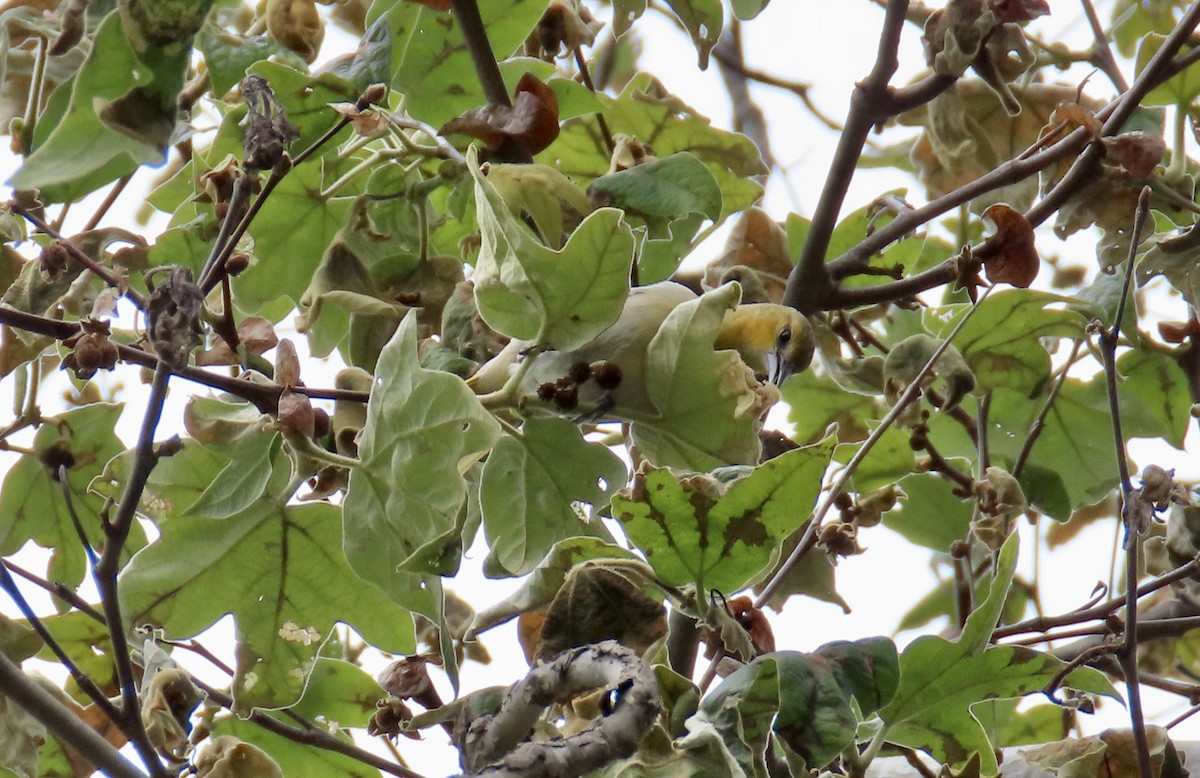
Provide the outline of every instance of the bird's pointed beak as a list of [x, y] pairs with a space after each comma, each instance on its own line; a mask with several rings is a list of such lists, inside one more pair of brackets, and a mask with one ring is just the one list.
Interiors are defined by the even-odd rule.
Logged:
[[785, 356], [780, 349], [774, 349], [768, 353], [768, 365], [770, 380], [776, 387], [780, 387], [792, 371]]

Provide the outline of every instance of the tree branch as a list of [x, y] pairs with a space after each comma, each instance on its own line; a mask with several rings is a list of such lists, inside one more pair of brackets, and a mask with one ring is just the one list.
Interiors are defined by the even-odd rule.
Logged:
[[68, 743], [86, 759], [110, 778], [145, 778], [144, 774], [118, 753], [116, 749], [46, 691], [39, 686], [15, 664], [0, 651], [0, 692], [12, 702], [19, 706], [44, 725], [60, 741]]

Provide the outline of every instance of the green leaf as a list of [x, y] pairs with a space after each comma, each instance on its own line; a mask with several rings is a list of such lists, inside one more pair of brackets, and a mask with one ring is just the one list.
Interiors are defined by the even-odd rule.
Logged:
[[[329, 73], [313, 75], [279, 62], [261, 61], [248, 68], [248, 72], [265, 78], [285, 111], [288, 120], [301, 134], [291, 147], [293, 155], [306, 148], [332, 128], [342, 118], [328, 104], [339, 102], [356, 102], [361, 91], [348, 80]], [[336, 149], [339, 143], [353, 134], [352, 128], [346, 126], [315, 154], [320, 157]], [[240, 122], [245, 113], [245, 108], [241, 106], [227, 114], [222, 124], [223, 131], [232, 116], [235, 122]], [[239, 147], [243, 132], [240, 125], [236, 131]]]
[[357, 578], [341, 553], [342, 533], [339, 509], [324, 502], [285, 507], [266, 497], [234, 517], [222, 521], [177, 516], [164, 524], [161, 538], [134, 557], [121, 575], [121, 605], [130, 624], [154, 623], [174, 638], [187, 638], [200, 633], [228, 613], [234, 615], [238, 645], [234, 695], [238, 709], [286, 707], [299, 699], [324, 641], [338, 621], [352, 625], [364, 639], [386, 651], [408, 653], [416, 648], [410, 616], [371, 584]]
[[[717, 182], [722, 195], [722, 219], [753, 204], [761, 195], [761, 188], [751, 177], [767, 173], [756, 146], [745, 136], [712, 128], [709, 121], [677, 98], [670, 95], [650, 76], [641, 74], [631, 80], [616, 98], [598, 95], [605, 107], [604, 116], [612, 132], [631, 136], [641, 143], [652, 146], [655, 154], [663, 158], [681, 152], [690, 152], [708, 167]], [[558, 139], [539, 155], [539, 159], [586, 185], [609, 172], [610, 153], [602, 138], [594, 131], [591, 118], [584, 118], [565, 122]]]
[[248, 508], [264, 494], [272, 474], [274, 461], [281, 449], [282, 437], [278, 432], [251, 429], [228, 448], [230, 458], [229, 462], [191, 506], [187, 510], [186, 515], [204, 518], [219, 519], [228, 518]]
[[244, 36], [208, 22], [197, 37], [196, 47], [203, 55], [212, 83], [213, 93], [218, 96], [224, 95], [245, 77], [247, 69], [256, 63], [273, 57], [286, 63], [300, 72], [306, 67], [303, 59], [268, 35]]
[[[893, 484], [916, 470], [916, 458], [909, 440], [909, 433], [894, 426], [887, 429], [864, 458], [854, 472], [852, 479], [855, 491], [864, 493]], [[848, 464], [862, 444], [841, 444], [836, 451], [834, 460]], [[876, 421], [871, 427], [879, 426]]]
[[735, 16], [740, 20], [746, 21], [754, 19], [767, 5], [770, 0], [731, 0], [731, 7]]
[[[73, 610], [64, 613], [40, 617], [43, 625], [61, 648], [79, 669], [88, 675], [105, 694], [116, 695], [121, 693], [113, 660], [111, 638], [106, 625], [81, 611]], [[82, 705], [89, 705], [93, 701], [72, 682], [67, 684], [67, 691]], [[59, 662], [58, 656], [47, 647], [42, 647], [38, 654], [38, 658], [48, 662]]]
[[630, 287], [628, 281], [634, 246], [632, 233], [617, 209], [599, 209], [586, 217], [559, 252], [546, 247], [519, 224], [479, 170], [472, 150], [467, 159], [475, 181], [477, 215], [483, 239], [475, 275], [475, 294], [484, 320], [494, 329], [516, 338], [534, 339], [557, 350], [570, 350], [587, 343], [614, 323], [621, 312]]
[[709, 53], [719, 38], [722, 30], [723, 12], [721, 0], [668, 0], [666, 1], [691, 37], [698, 53], [698, 66], [702, 71], [708, 68]]
[[0, 652], [11, 661], [18, 664], [38, 652], [43, 643], [39, 635], [30, 627], [7, 616], [0, 614]]
[[344, 505], [346, 555], [357, 572], [396, 599], [428, 614], [430, 592], [423, 591], [420, 576], [404, 571], [420, 550], [455, 553], [461, 548], [460, 515], [466, 506], [466, 483], [462, 473], [494, 445], [500, 434], [499, 424], [461, 380], [451, 375], [418, 367], [415, 315], [408, 315], [381, 354], [367, 410], [367, 420], [358, 444], [360, 464], [352, 470]]
[[310, 164], [297, 167], [281, 180], [248, 229], [258, 249], [249, 267], [232, 282], [238, 303], [251, 311], [285, 294], [294, 303], [298, 303], [329, 245], [347, 218], [353, 199], [348, 197], [321, 197], [322, 175], [320, 165]]
[[899, 507], [884, 514], [883, 524], [911, 542], [939, 552], [948, 552], [952, 543], [966, 538], [973, 511], [973, 505], [970, 500], [954, 494], [955, 485], [947, 479], [931, 473], [909, 475], [896, 484], [907, 495]]
[[[1175, 106], [1186, 110], [1200, 94], [1200, 66], [1193, 64], [1150, 91], [1143, 100], [1141, 104], [1145, 106]], [[1162, 46], [1166, 39], [1166, 35], [1152, 32], [1145, 35], [1138, 46], [1135, 69], [1139, 75]], [[1190, 47], [1185, 46], [1179, 53], [1186, 54]]]
[[713, 345], [726, 311], [737, 305], [741, 288], [731, 283], [676, 306], [667, 316], [647, 347], [643, 385], [655, 414], [632, 415], [631, 434], [635, 445], [652, 464], [702, 471], [730, 464], [749, 464], [758, 462], [761, 450], [757, 432], [760, 399], [756, 394], [758, 384], [737, 354], [729, 350], [713, 351]]
[[150, 267], [159, 267], [170, 265], [186, 267], [192, 270], [194, 277], [198, 278], [211, 252], [212, 242], [201, 237], [201, 231], [194, 226], [169, 229], [158, 236], [154, 244], [149, 250], [147, 260]]
[[827, 377], [810, 370], [790, 376], [781, 387], [782, 398], [788, 407], [788, 420], [793, 426], [793, 440], [804, 443], [813, 442], [823, 435], [830, 424], [837, 423], [839, 440], [850, 441], [865, 439], [868, 434], [868, 419], [879, 418], [878, 401], [874, 398], [848, 391]]
[[840, 641], [823, 645], [810, 655], [798, 652], [779, 652], [763, 655], [729, 675], [701, 704], [701, 711], [733, 742], [740, 741], [753, 751], [753, 763], [741, 765], [751, 774], [764, 774], [763, 752], [769, 745], [767, 736], [771, 731], [811, 769], [824, 767], [855, 742], [855, 731], [861, 716], [869, 716], [896, 695], [900, 674], [895, 645], [887, 638], [877, 637], [850, 642]]
[[1160, 437], [1177, 449], [1182, 449], [1191, 416], [1191, 399], [1186, 376], [1176, 360], [1170, 354], [1146, 348], [1126, 351], [1116, 361], [1117, 372], [1122, 378], [1119, 387], [1123, 415], [1132, 404], [1140, 405], [1146, 413], [1137, 412], [1145, 421], [1128, 433], [1142, 437]]
[[589, 187], [589, 194], [594, 198], [598, 197], [645, 219], [654, 238], [667, 234], [667, 223], [670, 219], [696, 213], [703, 215], [715, 222], [720, 219], [722, 211], [722, 198], [721, 191], [713, 174], [695, 155], [687, 152], [680, 152], [669, 156], [596, 178]]
[[378, 710], [376, 703], [386, 696], [379, 683], [361, 668], [349, 662], [323, 657], [319, 657], [300, 700], [289, 710], [308, 719], [335, 722], [340, 727], [365, 728], [372, 715]]
[[[1067, 665], [1052, 655], [1020, 646], [987, 646], [1000, 616], [1015, 572], [1018, 542], [1016, 533], [1007, 540], [999, 554], [996, 574], [985, 598], [967, 620], [960, 637], [954, 642], [930, 635], [916, 639], [900, 656], [900, 686], [891, 702], [880, 711], [889, 741], [928, 751], [934, 758], [953, 766], [963, 765], [973, 754], [979, 753], [983, 775], [996, 775], [998, 768], [991, 744], [979, 721], [972, 715], [971, 706], [980, 700], [1019, 697], [1042, 690]], [[1071, 671], [1063, 685], [1080, 690], [1120, 698], [1105, 677], [1094, 669], [1083, 667]]]
[[[609, 535], [594, 512], [603, 508], [626, 481], [626, 467], [609, 448], [585, 441], [577, 425], [559, 418], [530, 418], [522, 427], [521, 434], [502, 437], [484, 464], [480, 486], [480, 500], [486, 537], [495, 563], [514, 576], [529, 573], [557, 542], [571, 537], [594, 534], [606, 539]], [[590, 505], [594, 518], [588, 519], [579, 503]]]
[[[230, 735], [260, 748], [278, 763], [282, 774], [286, 776], [303, 776], [307, 778], [378, 778], [380, 771], [355, 758], [331, 751], [297, 743], [267, 730], [255, 723], [232, 716], [218, 718], [213, 727], [212, 736]], [[272, 713], [283, 722], [295, 725], [292, 720]], [[350, 735], [340, 733], [339, 738], [351, 743]]]
[[[411, 115], [437, 127], [463, 112], [486, 102], [459, 27], [450, 14], [433, 10], [416, 3], [374, 3], [366, 22], [369, 26], [378, 18], [385, 18], [392, 32], [391, 88], [405, 94], [407, 110]], [[480, 5], [482, 20], [492, 48], [498, 59], [504, 60], [523, 42], [545, 11], [545, 3], [534, 0], [494, 0]]]
[[[955, 338], [954, 343], [976, 376], [979, 390], [1002, 387], [1027, 392], [1033, 390], [1050, 375], [1050, 355], [1038, 339], [1083, 337], [1086, 321], [1076, 312], [1047, 306], [1068, 302], [1071, 298], [1030, 290], [1012, 290], [994, 294], [980, 304], [972, 317]], [[944, 338], [971, 306], [953, 305], [928, 311], [924, 318], [925, 325], [935, 335]]]
[[613, 514], [622, 521], [630, 540], [642, 551], [661, 579], [670, 585], [696, 584], [697, 591], [717, 590], [732, 594], [749, 584], [772, 563], [784, 538], [804, 522], [816, 499], [833, 447], [832, 438], [814, 445], [790, 451], [759, 466], [727, 487], [706, 475], [676, 476], [663, 468], [637, 474], [628, 495], [613, 497]]
[[134, 170], [141, 164], [162, 162], [164, 155], [164, 146], [125, 133], [106, 123], [97, 111], [97, 105], [117, 100], [136, 88], [149, 86], [155, 79], [155, 73], [140, 61], [124, 33], [119, 13], [111, 13], [98, 30], [91, 54], [70, 86], [70, 101], [60, 121], [44, 123], [45, 137], [36, 132], [34, 150], [8, 182], [15, 189], [39, 189], [45, 202], [68, 202]]
[[[25, 455], [7, 472], [0, 494], [0, 556], [16, 553], [29, 539], [52, 552], [46, 577], [76, 587], [85, 575], [85, 556], [71, 518], [57, 474], [60, 465], [68, 467], [68, 483], [73, 505], [86, 534], [94, 548], [102, 548], [106, 538], [97, 518], [105, 502], [87, 489], [90, 482], [101, 473], [107, 461], [125, 449], [113, 431], [122, 410], [120, 405], [96, 403], [45, 420], [34, 439], [34, 455]], [[146, 543], [145, 534], [135, 522], [126, 545], [125, 558]]]

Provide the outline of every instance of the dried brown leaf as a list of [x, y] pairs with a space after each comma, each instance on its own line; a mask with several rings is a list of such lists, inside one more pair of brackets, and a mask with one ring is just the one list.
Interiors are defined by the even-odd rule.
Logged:
[[1040, 266], [1040, 259], [1036, 249], [1033, 227], [1020, 212], [1004, 204], [994, 204], [985, 210], [981, 216], [996, 225], [996, 233], [991, 240], [999, 245], [999, 251], [984, 261], [985, 274], [991, 283], [1007, 283], [1018, 288], [1028, 288], [1036, 277]]

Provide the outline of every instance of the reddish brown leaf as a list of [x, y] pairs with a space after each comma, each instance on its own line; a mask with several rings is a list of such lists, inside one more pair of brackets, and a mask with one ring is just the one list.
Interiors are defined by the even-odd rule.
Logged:
[[1046, 0], [989, 0], [989, 6], [1000, 22], [1025, 22], [1041, 16], [1050, 14], [1050, 7]]
[[518, 618], [517, 625], [518, 639], [528, 663], [532, 665], [536, 658], [541, 641], [541, 632], [546, 619], [546, 611], [536, 611], [521, 614]]
[[753, 606], [753, 600], [748, 596], [743, 595], [733, 598], [728, 604], [731, 614], [750, 636], [756, 655], [770, 653], [776, 650], [775, 638], [770, 624], [762, 610]]
[[522, 141], [532, 154], [536, 154], [550, 145], [559, 134], [558, 109], [557, 99], [552, 90], [530, 73], [526, 73], [518, 84], [513, 106], [487, 105], [471, 109], [445, 124], [438, 132], [443, 135], [462, 134], [479, 139], [491, 150], [497, 150], [508, 138]]
[[1133, 176], [1141, 178], [1149, 177], [1162, 160], [1166, 150], [1166, 143], [1161, 137], [1138, 131], [1133, 131], [1102, 139], [1109, 160], [1118, 164]]
[[1033, 228], [1021, 213], [1004, 204], [996, 204], [987, 208], [981, 216], [996, 225], [996, 233], [991, 240], [999, 246], [998, 252], [984, 261], [985, 274], [991, 283], [1007, 283], [1016, 287], [1028, 288], [1036, 277], [1040, 266], [1040, 260], [1036, 249]]

